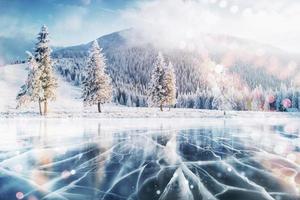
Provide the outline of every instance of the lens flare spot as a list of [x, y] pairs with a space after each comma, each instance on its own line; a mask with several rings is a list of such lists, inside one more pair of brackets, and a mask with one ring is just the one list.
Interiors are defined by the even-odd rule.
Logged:
[[21, 192], [17, 192], [16, 194], [16, 198], [19, 199], [23, 199], [24, 198], [24, 194]]

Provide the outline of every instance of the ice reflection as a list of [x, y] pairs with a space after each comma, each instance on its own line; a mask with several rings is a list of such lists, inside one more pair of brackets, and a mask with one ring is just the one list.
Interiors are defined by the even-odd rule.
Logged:
[[1, 121], [0, 127], [2, 140], [0, 144], [0, 199], [26, 199], [30, 200], [41, 199], [96, 199], [111, 200], [118, 199], [167, 200], [182, 199], [186, 200], [211, 199], [231, 200], [236, 199], [254, 200], [273, 199], [299, 199], [300, 179], [300, 173], [299, 134], [300, 126], [297, 119], [268, 123], [268, 121], [241, 121], [230, 119], [165, 120], [159, 119], [141, 120], [137, 119], [93, 120], [46, 120], [9, 120]]

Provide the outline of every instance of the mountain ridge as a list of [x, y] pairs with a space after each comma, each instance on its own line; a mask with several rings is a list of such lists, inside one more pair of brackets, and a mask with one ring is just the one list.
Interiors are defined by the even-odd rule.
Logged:
[[[275, 70], [280, 70], [285, 68], [289, 65], [296, 65], [297, 68], [300, 62], [298, 57], [294, 55], [277, 48], [273, 48], [272, 46], [262, 45], [254, 41], [228, 36], [222, 35], [206, 34], [204, 40], [208, 41], [212, 47], [208, 46], [201, 50], [191, 51], [188, 49], [159, 49], [154, 45], [150, 43], [137, 41], [136, 44], [132, 44], [126, 37], [134, 32], [133, 29], [127, 29], [122, 31], [116, 32], [97, 38], [97, 40], [108, 59], [108, 67], [110, 71], [113, 64], [110, 62], [115, 62], [116, 56], [116, 52], [134, 50], [139, 51], [135, 53], [141, 53], [141, 51], [150, 51], [155, 54], [162, 50], [168, 60], [172, 61], [170, 54], [175, 54], [172, 52], [181, 52], [189, 54], [194, 54], [194, 57], [201, 57], [201, 63], [204, 60], [209, 59], [218, 64], [223, 64], [235, 73], [237, 73], [235, 67], [240, 66], [254, 66], [250, 68], [258, 69], [276, 77], [279, 74], [274, 74], [270, 73], [273, 67], [271, 64], [277, 64], [279, 69]], [[68, 58], [87, 59], [89, 48], [91, 42], [84, 44], [61, 48], [53, 52], [54, 59]], [[292, 73], [285, 77], [278, 77], [279, 80], [287, 80], [292, 75]], [[151, 55], [152, 59], [154, 59], [156, 55]], [[123, 64], [122, 63], [118, 63], [120, 68]], [[251, 85], [252, 89], [255, 85]]]

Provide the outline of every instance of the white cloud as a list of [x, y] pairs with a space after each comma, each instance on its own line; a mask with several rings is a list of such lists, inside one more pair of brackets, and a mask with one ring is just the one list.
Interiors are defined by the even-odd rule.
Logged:
[[220, 19], [218, 16], [211, 12], [202, 8], [200, 3], [192, 2], [185, 3], [180, 0], [168, 0], [158, 1], [154, 1], [142, 3], [137, 9], [126, 10], [123, 14], [123, 18], [136, 30], [140, 33], [142, 33], [143, 38], [151, 42], [165, 46], [180, 47], [187, 43], [187, 41], [193, 39], [206, 30], [212, 31], [211, 30]]
[[249, 1], [239, 0], [172, 0], [154, 0], [152, 1], [145, 1], [141, 3], [134, 9], [129, 9], [123, 12], [123, 16], [126, 21], [144, 35], [148, 40], [158, 42], [165, 45], [179, 45], [186, 42], [192, 38], [199, 39], [202, 33], [213, 33], [230, 35], [249, 39], [273, 45], [289, 51], [300, 52], [300, 28], [299, 24], [300, 14], [300, 2], [289, 0], [274, 0], [271, 2], [267, 0], [253, 0]]
[[62, 46], [75, 45], [88, 42], [97, 38], [101, 36], [123, 28], [127, 27], [116, 19], [111, 19], [112, 16], [118, 16], [118, 12], [113, 11], [105, 9], [101, 9], [95, 12], [91, 12], [88, 8], [81, 6], [65, 6], [63, 11], [59, 16], [55, 16], [53, 25], [49, 27], [52, 39], [52, 45]]
[[[99, 7], [98, 11], [92, 10], [88, 7], [83, 5], [90, 5], [93, 0], [77, 0], [75, 4], [64, 4], [59, 11], [54, 13], [52, 19], [48, 21], [49, 30], [52, 38], [53, 45], [73, 45], [92, 40], [104, 34], [127, 28], [132, 27], [142, 33], [147, 40], [161, 44], [161, 45], [182, 47], [187, 45], [191, 40], [201, 40], [201, 33], [212, 33], [236, 36], [274, 45], [289, 51], [300, 52], [300, 28], [299, 24], [300, 14], [300, 2], [293, 0], [256, 0], [247, 1], [243, 0], [140, 0], [137, 5], [122, 11], [115, 11]], [[44, 21], [30, 21], [10, 15], [11, 16], [0, 15], [0, 36], [4, 36], [17, 37], [20, 33], [30, 39], [34, 38]], [[198, 45], [193, 43], [191, 49]]]
[[31, 24], [23, 23], [25, 22], [21, 19], [13, 16], [10, 16], [0, 15], [0, 37], [25, 37], [25, 39], [29, 39], [30, 35], [34, 33], [37, 29], [37, 26], [34, 24], [29, 23]]
[[81, 0], [82, 4], [85, 5], [90, 5], [91, 1], [92, 0]]
[[33, 19], [26, 17], [15, 16], [11, 14], [0, 14], [0, 36], [14, 38], [21, 37], [27, 40], [34, 40], [42, 25], [44, 24], [48, 26], [51, 40], [51, 45], [58, 46], [64, 46], [75, 45], [88, 42], [101, 36], [124, 28], [129, 28], [123, 23], [119, 21], [119, 13], [120, 12], [100, 7], [97, 10], [86, 5], [92, 4], [92, 0], [77, 0], [73, 2], [65, 1], [56, 1], [55, 11], [45, 13], [44, 17]]

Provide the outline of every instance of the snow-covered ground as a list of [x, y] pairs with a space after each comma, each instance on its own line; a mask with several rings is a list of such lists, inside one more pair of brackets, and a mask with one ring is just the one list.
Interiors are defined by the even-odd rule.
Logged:
[[[70, 83], [64, 80], [58, 74], [58, 82], [59, 86], [57, 90], [57, 96], [56, 101], [49, 103], [49, 113], [47, 117], [52, 118], [208, 118], [223, 118], [223, 111], [187, 109], [171, 109], [170, 111], [166, 108], [164, 112], [160, 112], [158, 108], [144, 108], [128, 107], [111, 104], [107, 104], [103, 106], [103, 113], [98, 113], [96, 106], [84, 108], [81, 97], [81, 90], [79, 87], [71, 85]], [[20, 64], [18, 65], [8, 65], [0, 68], [0, 92], [1, 96], [0, 101], [0, 118], [40, 117], [38, 113], [38, 107], [37, 103], [33, 103], [26, 108], [16, 109], [16, 96], [21, 86], [25, 82], [27, 75], [26, 64]], [[275, 119], [284, 118], [294, 118], [300, 117], [300, 113], [287, 113], [253, 112], [248, 112], [226, 111], [226, 118], [236, 117], [249, 118], [277, 118]]]

